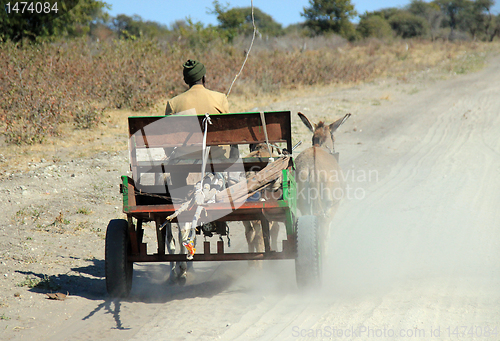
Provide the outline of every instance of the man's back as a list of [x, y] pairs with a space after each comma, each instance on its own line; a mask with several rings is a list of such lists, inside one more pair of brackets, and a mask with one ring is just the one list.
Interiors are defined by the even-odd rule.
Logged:
[[227, 98], [224, 94], [206, 89], [202, 84], [197, 84], [192, 86], [189, 90], [169, 100], [166, 107], [165, 115], [177, 114], [185, 111], [194, 109], [198, 115], [207, 113], [211, 114], [224, 113], [229, 113], [229, 107]]

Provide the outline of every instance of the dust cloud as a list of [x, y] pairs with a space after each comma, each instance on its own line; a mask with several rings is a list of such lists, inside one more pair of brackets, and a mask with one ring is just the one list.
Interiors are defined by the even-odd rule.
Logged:
[[[389, 172], [376, 183], [349, 183], [354, 187], [361, 187], [366, 195], [362, 199], [346, 198], [332, 222], [325, 261], [324, 289], [332, 295], [382, 294], [412, 282], [423, 281], [467, 286], [473, 283], [480, 283], [479, 287], [496, 286], [500, 283], [500, 250], [498, 237], [500, 216], [498, 211], [500, 182], [491, 176], [495, 169], [500, 169], [500, 162], [496, 160], [486, 168], [481, 165], [472, 166], [465, 172], [453, 168], [449, 159], [443, 158], [441, 153], [447, 152], [436, 148], [436, 153], [412, 157], [394, 164]], [[486, 154], [485, 159], [492, 161]]]

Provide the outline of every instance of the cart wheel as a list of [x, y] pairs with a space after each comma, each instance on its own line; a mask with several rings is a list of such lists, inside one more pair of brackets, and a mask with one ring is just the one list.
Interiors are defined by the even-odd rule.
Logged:
[[319, 287], [321, 280], [321, 269], [320, 228], [317, 216], [308, 215], [310, 216], [305, 216], [299, 217], [297, 224], [297, 256], [295, 262], [297, 284], [300, 289]]
[[128, 221], [121, 219], [114, 219], [109, 222], [106, 233], [105, 248], [105, 266], [106, 286], [108, 294], [112, 297], [127, 297], [130, 292], [132, 284], [133, 266], [133, 262], [129, 262], [127, 259], [130, 251], [130, 243], [128, 231]]

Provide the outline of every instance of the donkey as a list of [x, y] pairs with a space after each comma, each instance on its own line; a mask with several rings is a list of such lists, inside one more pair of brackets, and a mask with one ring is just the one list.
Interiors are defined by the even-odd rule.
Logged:
[[297, 205], [302, 215], [316, 215], [324, 233], [335, 213], [343, 196], [344, 188], [343, 177], [335, 154], [334, 145], [335, 140], [333, 134], [352, 114], [347, 114], [342, 118], [329, 125], [321, 121], [317, 124], [313, 124], [305, 115], [299, 112], [298, 115], [307, 128], [313, 133], [312, 142], [312, 146], [300, 153], [295, 160], [297, 188]]

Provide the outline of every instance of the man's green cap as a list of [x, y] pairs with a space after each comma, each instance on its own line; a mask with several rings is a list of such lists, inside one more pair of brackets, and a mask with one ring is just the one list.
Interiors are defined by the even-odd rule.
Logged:
[[200, 80], [206, 74], [206, 70], [205, 66], [201, 63], [195, 60], [189, 60], [183, 64], [183, 69], [184, 81], [188, 84], [192, 84]]

